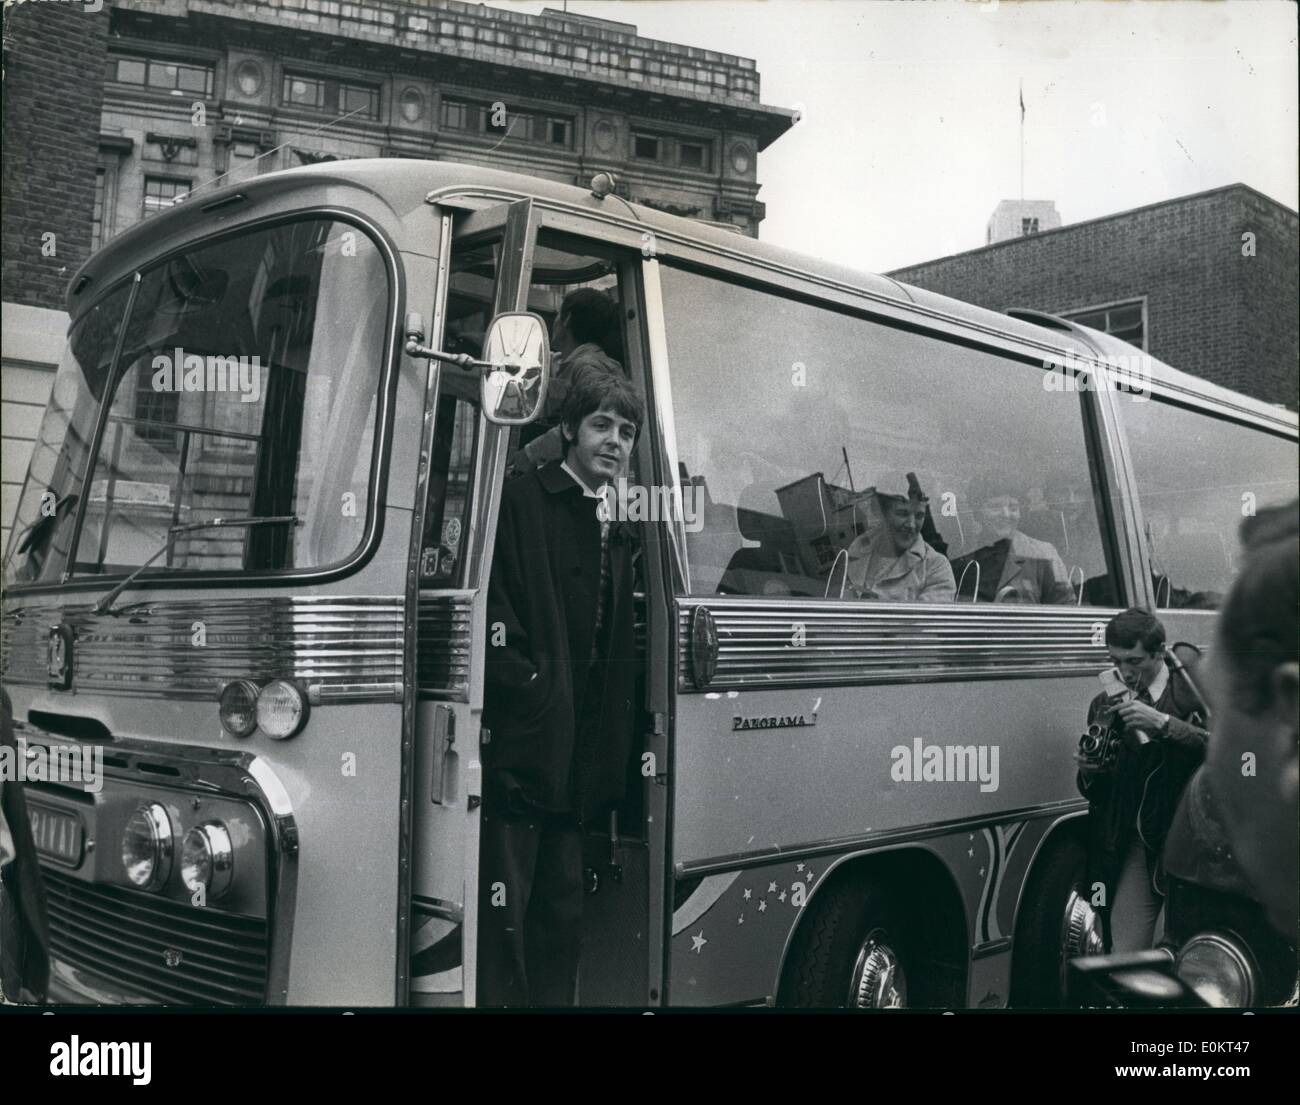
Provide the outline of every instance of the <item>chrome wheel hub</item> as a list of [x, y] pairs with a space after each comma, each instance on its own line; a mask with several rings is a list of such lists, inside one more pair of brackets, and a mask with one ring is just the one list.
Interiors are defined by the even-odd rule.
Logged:
[[1093, 908], [1087, 899], [1076, 890], [1072, 890], [1066, 905], [1062, 921], [1061, 936], [1060, 981], [1064, 993], [1067, 964], [1070, 959], [1104, 954], [1104, 939], [1102, 931], [1100, 914]]
[[864, 942], [856, 959], [848, 997], [848, 1005], [853, 1008], [879, 1009], [902, 1008], [906, 1006], [907, 997], [906, 978], [897, 954], [887, 941], [886, 934], [874, 930]]

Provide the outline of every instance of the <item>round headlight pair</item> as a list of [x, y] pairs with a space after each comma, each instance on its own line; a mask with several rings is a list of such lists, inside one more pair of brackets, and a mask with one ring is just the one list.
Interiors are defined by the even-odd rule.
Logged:
[[[128, 880], [139, 888], [150, 891], [160, 891], [169, 880], [174, 863], [175, 837], [171, 819], [165, 807], [159, 803], [150, 803], [135, 810], [125, 824], [122, 841], [122, 861]], [[190, 829], [184, 838], [181, 849], [181, 879], [191, 892], [201, 885], [208, 896], [215, 899], [225, 893], [233, 879], [233, 848], [228, 830], [220, 822], [210, 822]]]
[[1183, 981], [1211, 1006], [1219, 1008], [1237, 1008], [1252, 1005], [1257, 988], [1255, 971], [1246, 952], [1224, 936], [1214, 933], [1203, 933], [1189, 939], [1178, 952], [1175, 971]]
[[305, 694], [292, 682], [285, 680], [274, 680], [260, 688], [250, 680], [238, 680], [224, 686], [219, 697], [219, 714], [222, 726], [235, 737], [247, 737], [257, 728], [272, 739], [285, 739], [299, 733], [307, 721], [309, 709]]

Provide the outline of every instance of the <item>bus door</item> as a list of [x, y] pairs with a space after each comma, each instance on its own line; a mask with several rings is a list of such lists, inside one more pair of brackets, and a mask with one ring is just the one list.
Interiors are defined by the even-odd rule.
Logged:
[[[486, 601], [507, 432], [481, 415], [479, 375], [432, 359], [421, 443], [422, 471], [417, 493], [410, 566], [418, 596], [412, 837], [411, 1002], [418, 1005], [475, 1005], [477, 884], [481, 790], [480, 749]], [[439, 206], [438, 290], [425, 343], [429, 349], [480, 356], [485, 331], [496, 313], [522, 309], [535, 234], [535, 214], [530, 200], [469, 212]]]
[[[486, 627], [486, 597], [506, 458], [553, 422], [554, 405], [532, 424], [507, 428], [491, 424], [478, 409], [478, 376], [446, 364], [434, 370], [439, 378], [428, 454], [431, 460], [420, 558], [420, 696], [418, 729], [413, 962], [414, 1000], [438, 1004], [474, 1004], [475, 934], [481, 776], [479, 757]], [[634, 237], [622, 248], [574, 234], [575, 219], [539, 212], [527, 200], [466, 213], [445, 213], [453, 243], [439, 287], [444, 288], [429, 345], [442, 351], [477, 356], [494, 313], [531, 311], [552, 328], [565, 297], [578, 288], [593, 288], [617, 302], [622, 328], [611, 354], [626, 367], [637, 391], [646, 395], [642, 292]], [[638, 726], [628, 764], [626, 800], [589, 830], [584, 845], [585, 902], [578, 998], [581, 1005], [645, 1004], [660, 1000], [664, 861], [664, 772], [642, 755], [659, 737], [650, 704], [649, 663], [642, 662], [636, 689]], [[667, 593], [649, 582], [658, 570], [657, 555], [642, 526], [634, 559], [635, 613], [639, 655], [647, 661], [648, 592]], [[641, 434], [629, 474], [629, 486], [654, 483], [652, 434]], [[666, 632], [658, 614], [654, 619], [662, 659]]]

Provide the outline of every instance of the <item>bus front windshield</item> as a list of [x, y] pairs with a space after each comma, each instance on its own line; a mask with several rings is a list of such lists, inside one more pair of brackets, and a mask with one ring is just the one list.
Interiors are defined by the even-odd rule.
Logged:
[[200, 530], [180, 534], [149, 571], [250, 571], [312, 569], [345, 562], [360, 546], [369, 514], [390, 283], [380, 250], [361, 230], [340, 220], [303, 219], [221, 239], [142, 270], [129, 318], [122, 322], [130, 292], [121, 286], [75, 324], [37, 442], [9, 544], [6, 584], [48, 583], [71, 577], [123, 575], [144, 563], [167, 543], [171, 528], [220, 518], [292, 516], [296, 523]]

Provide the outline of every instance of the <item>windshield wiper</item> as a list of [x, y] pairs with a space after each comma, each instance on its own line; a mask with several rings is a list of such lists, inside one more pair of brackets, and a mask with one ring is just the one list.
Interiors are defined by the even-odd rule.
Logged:
[[217, 519], [175, 525], [169, 528], [167, 539], [163, 546], [98, 601], [92, 609], [95, 614], [110, 613], [115, 600], [147, 567], [170, 550], [177, 538], [186, 533], [213, 528], [246, 527], [259, 525], [280, 524], [301, 525], [301, 520], [295, 515]]

